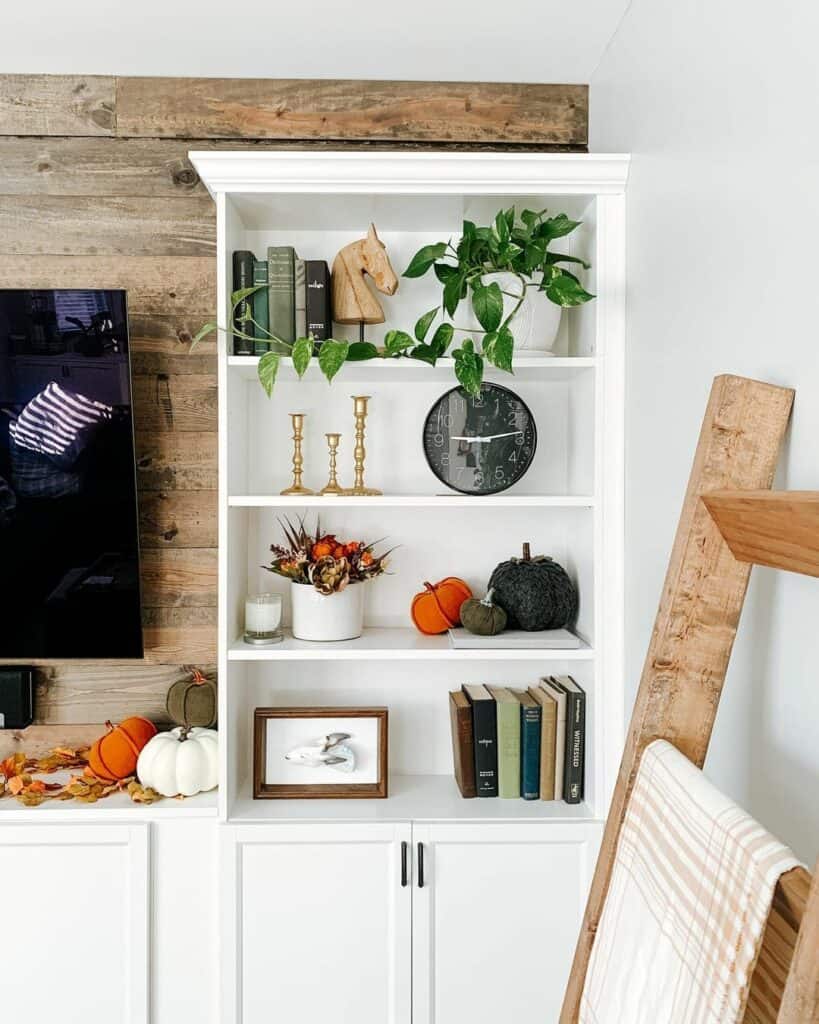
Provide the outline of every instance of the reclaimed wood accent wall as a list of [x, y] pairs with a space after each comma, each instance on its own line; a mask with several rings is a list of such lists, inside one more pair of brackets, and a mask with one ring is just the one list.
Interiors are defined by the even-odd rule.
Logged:
[[127, 289], [131, 328], [147, 663], [81, 664], [44, 664], [38, 688], [38, 721], [58, 724], [100, 721], [129, 711], [161, 716], [167, 684], [181, 674], [183, 662], [212, 667], [216, 650], [216, 374], [214, 342], [203, 342], [192, 356], [186, 351], [190, 334], [215, 311], [215, 207], [186, 157], [190, 149], [392, 147], [519, 148], [584, 151], [587, 145], [587, 86], [573, 85], [149, 78], [0, 75], [0, 287], [98, 287]]

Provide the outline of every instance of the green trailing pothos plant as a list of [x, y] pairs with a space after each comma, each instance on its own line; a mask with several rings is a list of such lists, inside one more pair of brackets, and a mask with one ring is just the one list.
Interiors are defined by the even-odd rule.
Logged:
[[[547, 211], [522, 210], [519, 220], [514, 207], [497, 213], [493, 225], [480, 227], [464, 220], [461, 239], [427, 245], [418, 250], [402, 276], [418, 279], [432, 269], [442, 287], [442, 303], [422, 315], [415, 324], [413, 334], [397, 329], [387, 331], [380, 347], [368, 341], [327, 340], [318, 343], [307, 336], [289, 344], [257, 323], [252, 316], [250, 296], [263, 285], [237, 290], [231, 294], [231, 336], [256, 342], [262, 340], [269, 349], [259, 358], [258, 377], [266, 393], [271, 396], [282, 357], [290, 357], [300, 379], [314, 359], [329, 383], [345, 363], [378, 359], [412, 358], [432, 365], [451, 352], [456, 379], [469, 394], [479, 393], [485, 362], [512, 374], [514, 346], [513, 320], [531, 288], [544, 293], [549, 300], [562, 307], [578, 306], [594, 298], [582, 285], [577, 276], [560, 264], [575, 264], [587, 269], [591, 265], [581, 258], [548, 250], [552, 242], [573, 232], [581, 224], [562, 213], [547, 218]], [[504, 292], [496, 280], [485, 284], [484, 277], [497, 272], [512, 272], [520, 281], [519, 293]], [[460, 327], [451, 322], [461, 303], [468, 299], [480, 328]], [[194, 334], [191, 349], [207, 335], [220, 329], [216, 322], [208, 322]], [[513, 307], [504, 316], [504, 294], [515, 300]], [[457, 334], [466, 335], [456, 348], [450, 350]], [[441, 320], [430, 336], [431, 327], [440, 315]], [[251, 324], [254, 334], [245, 330]]]

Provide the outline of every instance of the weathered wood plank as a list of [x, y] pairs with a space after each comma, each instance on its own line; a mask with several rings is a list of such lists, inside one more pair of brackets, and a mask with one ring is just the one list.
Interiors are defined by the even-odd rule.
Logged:
[[819, 492], [801, 491], [773, 492], [761, 491], [747, 492], [721, 491], [703, 496], [703, 500], [735, 557], [739, 560], [819, 577]]
[[0, 196], [0, 253], [19, 256], [44, 254], [130, 256], [205, 256], [215, 254], [215, 219], [213, 202], [208, 198], [154, 199], [138, 197], [10, 196]]
[[[135, 377], [160, 374], [173, 375], [196, 375], [213, 376], [216, 372], [216, 358], [215, 343], [210, 341], [202, 341], [193, 352], [189, 351], [189, 343], [181, 341], [176, 333], [188, 331], [190, 320], [176, 321], [169, 319], [166, 326], [167, 336], [163, 338], [148, 339], [132, 337], [131, 350], [131, 362], [132, 372]], [[132, 330], [134, 318], [131, 318]]]
[[819, 860], [815, 868], [785, 990], [777, 1019], [778, 1024], [817, 1024], [819, 1020]]
[[144, 607], [193, 607], [197, 606], [214, 607], [217, 602], [217, 553], [215, 549], [149, 549], [141, 553], [142, 598]]
[[389, 81], [121, 78], [117, 80], [117, 135], [123, 137], [241, 138], [250, 139], [394, 140], [423, 142], [524, 143], [587, 146], [588, 87], [584, 85], [526, 85], [506, 83], [445, 83]]
[[140, 524], [140, 542], [142, 548], [215, 548], [217, 544], [217, 491], [160, 491], [143, 495], [139, 502]]
[[61, 76], [8, 74], [0, 76], [0, 135], [112, 136], [115, 129], [115, 78], [108, 76]]
[[97, 724], [35, 724], [24, 730], [0, 730], [0, 760], [15, 753], [23, 753], [32, 757], [42, 757], [57, 746], [76, 750], [87, 748], [107, 730], [103, 722]]
[[[185, 667], [124, 663], [116, 667], [95, 663], [74, 663], [38, 670], [36, 689], [37, 724], [73, 724], [111, 720], [118, 721], [130, 715], [144, 715], [159, 725], [170, 722], [166, 709], [167, 692], [173, 683], [188, 676], [190, 671]], [[215, 677], [215, 666], [198, 666], [207, 675]]]
[[142, 433], [165, 430], [179, 432], [217, 430], [217, 386], [215, 374], [188, 374], [182, 375], [154, 374], [149, 376], [134, 376], [132, 382], [135, 429]]
[[0, 288], [125, 288], [128, 292], [128, 306], [132, 337], [155, 337], [157, 328], [151, 324], [174, 325], [181, 316], [186, 326], [214, 317], [216, 294], [216, 264], [212, 255], [187, 257], [152, 255], [143, 256], [129, 255], [113, 260], [107, 256], [42, 254], [35, 260], [25, 260], [14, 254], [1, 254], [0, 259]]
[[643, 749], [655, 738], [666, 738], [696, 765], [701, 766], [706, 754], [748, 582], [750, 566], [736, 561], [700, 498], [705, 493], [721, 489], [770, 488], [793, 399], [794, 391], [726, 374], [715, 379], [700, 436], [614, 792], [560, 1018], [562, 1024], [573, 1024], [577, 1019], [589, 958], [607, 893], [619, 832]]
[[150, 663], [175, 665], [184, 663], [207, 664], [214, 662], [217, 656], [217, 637], [215, 625], [184, 627], [145, 627], [145, 660]]
[[217, 437], [215, 433], [183, 432], [167, 432], [143, 434], [136, 432], [137, 482], [139, 492], [179, 490], [202, 490], [211, 491], [217, 489]]

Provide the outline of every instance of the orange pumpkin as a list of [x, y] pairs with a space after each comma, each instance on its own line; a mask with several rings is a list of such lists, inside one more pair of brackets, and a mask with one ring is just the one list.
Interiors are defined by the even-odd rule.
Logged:
[[414, 596], [411, 607], [411, 617], [418, 630], [427, 635], [439, 634], [460, 624], [460, 608], [464, 601], [472, 597], [472, 591], [464, 581], [455, 577], [448, 577], [434, 584], [424, 583], [425, 590]]
[[88, 759], [90, 769], [97, 778], [105, 782], [111, 783], [135, 774], [138, 757], [143, 747], [158, 733], [153, 723], [143, 717], [135, 716], [126, 719], [115, 727], [111, 722], [105, 722], [109, 731], [94, 743], [89, 752]]

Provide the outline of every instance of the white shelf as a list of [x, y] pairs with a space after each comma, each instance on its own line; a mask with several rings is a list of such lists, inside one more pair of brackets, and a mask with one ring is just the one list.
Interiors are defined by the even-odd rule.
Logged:
[[594, 658], [594, 650], [584, 642], [578, 649], [519, 649], [515, 648], [455, 649], [450, 646], [448, 634], [427, 636], [410, 627], [397, 628], [367, 628], [361, 637], [353, 640], [324, 643], [297, 640], [287, 635], [281, 643], [265, 647], [246, 644], [241, 640], [233, 643], [228, 650], [228, 661], [327, 660], [450, 660], [454, 661], [523, 660], [588, 661]]
[[7, 796], [0, 800], [0, 824], [16, 822], [38, 822], [81, 821], [85, 822], [116, 821], [138, 822], [173, 819], [216, 818], [218, 811], [218, 799], [216, 790], [186, 798], [164, 799], [148, 805], [134, 803], [126, 793], [115, 793], [94, 803], [84, 803], [73, 800], [47, 800], [36, 807], [25, 807], [15, 799]]
[[228, 498], [229, 507], [246, 508], [366, 507], [387, 508], [459, 508], [463, 507], [522, 508], [594, 508], [595, 497], [587, 495], [534, 495], [502, 494], [479, 496], [447, 493], [449, 494], [421, 495], [345, 496], [331, 495], [284, 496], [280, 495], [233, 495]]
[[586, 804], [569, 805], [562, 801], [550, 801], [491, 798], [462, 798], [453, 777], [447, 775], [399, 775], [389, 777], [389, 797], [382, 799], [340, 799], [330, 800], [268, 799], [258, 800], [245, 796], [235, 800], [228, 819], [233, 822], [306, 821], [412, 821], [416, 822], [437, 821], [512, 822], [516, 821], [587, 822], [596, 820]]
[[[421, 361], [408, 358], [382, 359], [345, 363], [334, 380], [397, 379], [403, 381], [434, 381], [451, 380], [455, 386], [454, 361], [451, 357], [443, 357], [433, 367]], [[556, 379], [564, 379], [576, 371], [587, 370], [597, 365], [596, 357], [560, 357], [534, 353], [526, 354], [516, 353], [514, 361], [515, 374], [525, 373], [527, 378], [545, 376]], [[257, 381], [259, 356], [232, 356], [226, 358], [230, 374]], [[282, 357], [276, 382], [297, 379], [290, 357]], [[484, 376], [488, 379], [513, 382], [516, 377], [486, 364]], [[310, 379], [323, 377], [314, 359], [304, 376]]]

